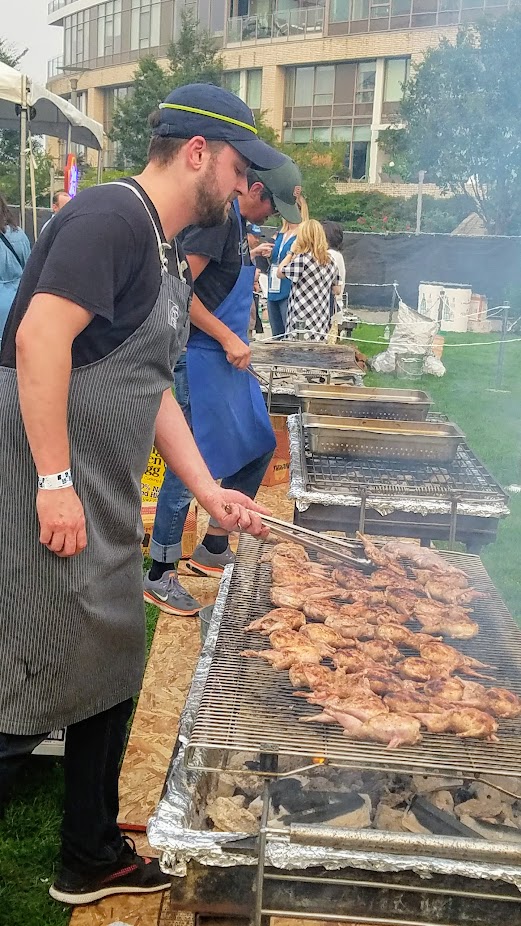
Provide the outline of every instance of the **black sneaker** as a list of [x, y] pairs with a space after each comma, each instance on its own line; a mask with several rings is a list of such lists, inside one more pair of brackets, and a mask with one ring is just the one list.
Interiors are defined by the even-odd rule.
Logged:
[[104, 870], [91, 875], [81, 875], [66, 869], [62, 868], [49, 890], [51, 897], [60, 902], [73, 905], [89, 904], [111, 895], [126, 893], [148, 893], [166, 890], [171, 884], [171, 878], [160, 870], [158, 860], [140, 856], [136, 853], [133, 841], [126, 837], [127, 845], [119, 860]]

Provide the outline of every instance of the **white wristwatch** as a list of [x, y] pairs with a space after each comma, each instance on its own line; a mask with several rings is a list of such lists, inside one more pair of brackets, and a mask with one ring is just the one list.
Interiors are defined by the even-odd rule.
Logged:
[[54, 490], [73, 486], [71, 471], [70, 468], [60, 473], [44, 476], [38, 475], [38, 489], [49, 490]]

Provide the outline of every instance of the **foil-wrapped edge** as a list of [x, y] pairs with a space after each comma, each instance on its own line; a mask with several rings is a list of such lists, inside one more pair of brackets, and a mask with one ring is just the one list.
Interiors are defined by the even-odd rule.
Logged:
[[[298, 415], [288, 416], [288, 424], [290, 451], [290, 485], [288, 497], [294, 499], [299, 511], [304, 512], [313, 504], [360, 507], [361, 499], [359, 495], [333, 494], [309, 490], [304, 479], [305, 470], [302, 456], [303, 452]], [[408, 512], [422, 515], [435, 514], [451, 514], [451, 501], [442, 499], [411, 496], [371, 496], [368, 500], [368, 506], [383, 516], [399, 511]], [[510, 511], [507, 505], [496, 496], [472, 501], [457, 501], [457, 515], [469, 515], [479, 517], [501, 518], [509, 515]]]
[[[163, 870], [175, 876], [185, 876], [188, 861], [195, 860], [204, 865], [226, 867], [241, 865], [256, 865], [256, 858], [239, 850], [230, 851], [223, 848], [229, 843], [249, 838], [243, 833], [225, 833], [197, 830], [195, 796], [205, 772], [205, 749], [199, 750], [200, 755], [194, 757], [195, 768], [187, 769], [185, 765], [185, 751], [200, 702], [213, 656], [233, 570], [231, 565], [226, 567], [222, 577], [208, 632], [179, 723], [178, 748], [170, 766], [164, 794], [148, 824], [147, 833], [150, 845], [161, 853], [160, 860]], [[318, 866], [328, 870], [337, 870], [348, 867], [377, 872], [393, 872], [412, 871], [422, 877], [429, 878], [435, 875], [456, 875], [488, 880], [499, 880], [515, 885], [521, 892], [521, 868], [495, 863], [483, 863], [437, 858], [427, 855], [404, 856], [392, 853], [339, 850], [323, 847], [291, 844], [288, 837], [268, 837], [266, 852], [268, 864], [280, 869], [299, 871]]]
[[[201, 833], [193, 833], [189, 828], [193, 821], [194, 797], [203, 772], [188, 770], [185, 766], [185, 754], [190, 734], [200, 703], [215, 649], [219, 628], [227, 597], [233, 571], [233, 563], [224, 568], [206, 637], [194, 674], [184, 707], [179, 719], [177, 746], [168, 772], [164, 793], [154, 813], [148, 821], [147, 832], [150, 845], [158, 850], [168, 852], [169, 848], [189, 832], [187, 842], [197, 844], [201, 842], [209, 848], [231, 839], [229, 834]], [[184, 874], [184, 862], [180, 862], [176, 874]], [[194, 756], [196, 766], [204, 764], [199, 756]], [[165, 870], [172, 870], [171, 862], [165, 862]]]

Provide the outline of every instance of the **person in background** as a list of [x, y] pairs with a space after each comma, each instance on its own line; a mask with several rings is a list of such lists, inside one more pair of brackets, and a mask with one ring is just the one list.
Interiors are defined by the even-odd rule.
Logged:
[[17, 291], [24, 268], [30, 253], [30, 243], [24, 231], [17, 225], [14, 215], [10, 209], [3, 195], [0, 192], [0, 342], [1, 340], [6, 320]]
[[328, 251], [326, 236], [320, 223], [315, 220], [307, 220], [299, 226], [294, 244], [280, 264], [276, 272], [279, 278], [289, 280], [292, 284], [288, 302], [286, 333], [292, 339], [302, 334], [306, 340], [325, 341], [330, 327], [330, 295], [332, 290], [335, 296], [340, 292], [338, 270]]
[[[222, 479], [222, 488], [232, 488], [254, 498], [260, 486], [276, 445], [275, 437], [259, 383], [247, 369], [252, 359], [247, 337], [255, 272], [247, 240], [247, 222], [262, 224], [275, 211], [291, 220], [296, 209], [294, 189], [301, 183], [300, 171], [291, 159], [281, 154], [282, 164], [274, 169], [247, 169], [247, 189], [238, 195], [225, 223], [211, 227], [191, 226], [179, 237], [194, 280], [194, 294], [190, 310], [191, 329], [185, 353], [180, 356], [174, 371], [176, 397], [192, 429], [198, 449], [215, 479]], [[193, 494], [168, 467], [159, 496], [150, 550], [152, 565], [144, 580], [143, 597], [171, 615], [190, 616], [198, 612], [201, 604], [178, 582], [177, 565], [181, 557], [182, 535]], [[234, 557], [229, 545], [229, 533], [211, 518], [205, 536], [185, 565], [192, 573], [204, 576], [219, 576]]]
[[333, 316], [337, 311], [341, 311], [343, 307], [346, 274], [344, 258], [341, 252], [343, 244], [343, 228], [339, 223], [327, 220], [321, 223], [325, 233], [328, 246], [328, 252], [335, 264], [339, 275], [339, 284], [340, 290], [337, 295], [331, 294], [331, 315]]
[[306, 221], [310, 218], [305, 198], [301, 195], [296, 199], [300, 214], [298, 222], [288, 222], [284, 218], [280, 232], [276, 236], [272, 252], [269, 276], [267, 309], [271, 330], [273, 337], [280, 337], [285, 333], [287, 316], [288, 300], [291, 288], [291, 282], [287, 279], [281, 279], [277, 274], [278, 266], [286, 256], [294, 243], [297, 231], [301, 221]]
[[73, 198], [63, 189], [55, 192], [53, 196], [51, 210], [53, 214], [51, 216], [44, 224], [41, 229], [40, 234], [52, 220], [55, 214], [56, 214]]

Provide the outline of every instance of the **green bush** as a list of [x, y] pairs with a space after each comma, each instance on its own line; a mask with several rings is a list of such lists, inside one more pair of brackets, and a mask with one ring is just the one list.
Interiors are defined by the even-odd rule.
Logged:
[[[319, 208], [312, 213], [313, 217], [321, 220], [326, 218], [341, 223], [346, 231], [377, 232], [406, 232], [415, 230], [417, 201], [416, 196], [410, 198], [389, 196], [377, 191], [356, 191], [346, 194], [324, 193], [317, 204]], [[471, 205], [466, 197], [453, 197], [440, 200], [424, 195], [422, 213], [422, 232], [451, 232], [472, 210]]]

